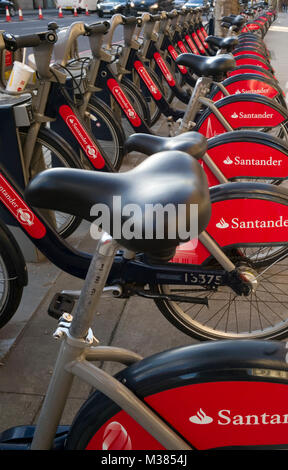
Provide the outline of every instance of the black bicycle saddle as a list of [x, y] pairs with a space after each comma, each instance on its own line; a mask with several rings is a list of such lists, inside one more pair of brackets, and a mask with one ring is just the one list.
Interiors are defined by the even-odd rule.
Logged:
[[191, 131], [193, 132], [186, 132], [176, 136], [170, 137], [165, 137], [141, 133], [136, 133], [129, 136], [125, 143], [125, 151], [128, 153], [132, 151], [140, 152], [146, 155], [151, 155], [154, 153], [170, 150], [176, 150], [185, 152], [197, 159], [202, 158], [207, 149], [207, 140], [201, 133]]
[[215, 36], [209, 35], [211, 36], [206, 37], [205, 42], [214, 48], [219, 49], [224, 49], [230, 52], [239, 44], [238, 38], [233, 36], [229, 37], [222, 38], [222, 37]]
[[234, 16], [232, 15], [228, 17], [226, 16], [222, 18], [222, 21], [230, 24], [237, 27], [241, 27], [246, 21], [246, 19], [241, 15]]
[[[209, 192], [206, 175], [200, 164], [186, 153], [178, 151], [167, 151], [155, 154], [130, 171], [119, 173], [108, 173], [66, 168], [56, 168], [45, 171], [36, 175], [25, 190], [25, 197], [28, 203], [39, 208], [60, 211], [93, 221], [98, 217], [98, 223], [102, 222], [99, 212], [106, 215], [104, 230], [108, 233], [124, 247], [135, 252], [145, 252], [151, 260], [167, 261], [173, 257], [176, 247], [182, 242], [186, 241], [192, 237], [187, 235], [187, 239], [180, 239], [179, 233], [185, 225], [188, 231], [197, 228], [197, 233], [202, 232], [206, 227], [210, 218], [211, 209]], [[151, 207], [155, 208], [157, 204], [164, 208], [170, 208], [169, 218], [166, 213], [161, 227], [157, 213], [151, 216]], [[133, 232], [129, 231], [130, 240], [124, 230], [125, 221], [128, 225], [133, 217]], [[191, 205], [198, 205], [198, 219], [190, 214]], [[93, 207], [96, 203], [101, 206]]]
[[211, 57], [202, 56], [190, 53], [184, 53], [179, 55], [176, 59], [176, 63], [179, 65], [183, 65], [189, 68], [198, 76], [203, 76], [207, 77], [210, 76], [216, 78], [225, 74], [235, 68], [236, 64], [234, 57], [230, 54], [222, 54]]

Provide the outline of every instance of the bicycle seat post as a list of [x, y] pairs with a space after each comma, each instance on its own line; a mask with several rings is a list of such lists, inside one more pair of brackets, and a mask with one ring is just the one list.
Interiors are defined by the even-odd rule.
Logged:
[[86, 337], [96, 311], [96, 306], [100, 299], [109, 273], [113, 262], [115, 253], [119, 247], [118, 243], [109, 235], [104, 232], [98, 243], [95, 253], [90, 264], [83, 288], [79, 299], [73, 320], [70, 329], [71, 336], [75, 338], [82, 339]]
[[[70, 328], [66, 333], [66, 337], [62, 343], [54, 371], [39, 417], [31, 448], [31, 450], [48, 450], [52, 448], [54, 438], [59, 421], [72, 385], [73, 375], [65, 369], [67, 365], [78, 358], [87, 348], [93, 344], [93, 335], [88, 335], [96, 309], [96, 306], [102, 293], [117, 250], [119, 246], [108, 234], [104, 233], [98, 243], [88, 270], [87, 274]], [[55, 403], [55, 397], [57, 397], [57, 403]]]

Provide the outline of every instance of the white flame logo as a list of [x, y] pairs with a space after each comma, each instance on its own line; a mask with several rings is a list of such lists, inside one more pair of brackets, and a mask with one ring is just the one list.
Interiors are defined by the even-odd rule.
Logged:
[[229, 226], [228, 222], [227, 224], [226, 221], [225, 222], [224, 218], [221, 218], [219, 222], [216, 225], [216, 227], [221, 229], [228, 228]]
[[114, 421], [107, 425], [105, 429], [103, 437], [102, 450], [132, 450], [132, 445], [131, 440], [125, 428], [118, 422]]
[[235, 112], [230, 116], [235, 119], [239, 117], [237, 113]]
[[189, 418], [189, 422], [190, 421], [195, 424], [209, 424], [213, 422], [213, 418], [209, 417], [200, 407], [200, 410], [194, 415]]
[[233, 162], [229, 156], [227, 156], [227, 157], [223, 162], [224, 164], [229, 165], [233, 164]]

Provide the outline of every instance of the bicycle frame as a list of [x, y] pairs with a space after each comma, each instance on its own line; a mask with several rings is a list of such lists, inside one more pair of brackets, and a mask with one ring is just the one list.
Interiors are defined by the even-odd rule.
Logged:
[[75, 376], [102, 391], [120, 406], [167, 449], [189, 450], [191, 448], [162, 420], [126, 387], [108, 374], [89, 362], [100, 359], [103, 360], [112, 360], [126, 364], [130, 364], [142, 359], [139, 355], [126, 350], [122, 350], [115, 348], [109, 348], [93, 347], [93, 336], [87, 337], [94, 312], [103, 290], [109, 270], [113, 262], [114, 256], [119, 246], [111, 238], [104, 234], [93, 257], [71, 326], [65, 335], [44, 403], [39, 418], [31, 448], [33, 450], [39, 449], [43, 450], [51, 448], [59, 420], [61, 416], [72, 382], [73, 377]]
[[[139, 115], [138, 115], [133, 106], [125, 94], [111, 67], [112, 58], [107, 49], [102, 48], [105, 34], [103, 28], [98, 31], [91, 28], [91, 31], [86, 31], [83, 22], [75, 22], [69, 27], [67, 31], [56, 44], [54, 48], [56, 59], [63, 66], [67, 66], [69, 57], [71, 56], [70, 51], [78, 37], [84, 35], [88, 36], [90, 46], [92, 55], [87, 73], [85, 90], [82, 95], [82, 103], [79, 108], [80, 115], [84, 116], [91, 96], [94, 94], [106, 97], [107, 94], [115, 100], [124, 114], [129, 123], [134, 129], [137, 132], [151, 133], [150, 129]], [[106, 31], [111, 26], [107, 23]], [[53, 103], [53, 96], [50, 101]]]

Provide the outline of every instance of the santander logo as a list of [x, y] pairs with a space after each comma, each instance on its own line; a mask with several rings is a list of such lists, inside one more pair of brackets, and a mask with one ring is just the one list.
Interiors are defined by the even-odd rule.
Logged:
[[277, 219], [273, 220], [263, 220], [258, 219], [252, 220], [241, 220], [237, 217], [232, 218], [230, 222], [227, 222], [223, 217], [215, 224], [217, 228], [222, 229], [226, 229], [229, 227], [232, 229], [259, 229], [284, 228], [288, 228], [288, 219], [285, 219], [281, 214]]
[[99, 169], [104, 168], [105, 162], [100, 152], [80, 122], [77, 117], [73, 112], [71, 108], [67, 105], [61, 105], [59, 109], [59, 113], [64, 121], [67, 125], [80, 145], [95, 168]]
[[194, 424], [201, 425], [211, 424], [213, 422], [216, 424], [223, 426], [231, 425], [238, 426], [251, 426], [283, 424], [288, 424], [288, 414], [269, 414], [265, 412], [261, 414], [252, 413], [246, 415], [238, 414], [234, 414], [228, 409], [223, 409], [218, 411], [214, 419], [208, 415], [201, 409], [193, 416], [189, 417], [189, 421]]
[[247, 114], [241, 111], [238, 115], [235, 111], [231, 116], [231, 118], [236, 119], [272, 119], [274, 115], [273, 113], [267, 113], [266, 111], [263, 113], [247, 113]]
[[216, 227], [222, 229], [228, 228], [229, 226], [229, 224], [225, 222], [224, 218], [221, 218], [219, 222], [217, 224], [216, 222]]
[[278, 167], [282, 165], [283, 161], [282, 159], [275, 159], [274, 160], [272, 156], [264, 156], [264, 158], [259, 159], [251, 157], [252, 158], [242, 158], [239, 156], [234, 156], [232, 160], [230, 156], [228, 156], [222, 161], [226, 165], [230, 165], [234, 164], [236, 166], [276, 166]]
[[227, 157], [223, 162], [224, 164], [229, 165], [233, 164], [233, 162], [229, 156], [227, 156]]
[[212, 422], [213, 422], [213, 418], [209, 417], [200, 407], [200, 410], [194, 415], [189, 418], [189, 422], [190, 421], [195, 424], [208, 424]]

